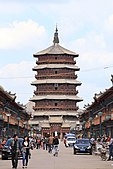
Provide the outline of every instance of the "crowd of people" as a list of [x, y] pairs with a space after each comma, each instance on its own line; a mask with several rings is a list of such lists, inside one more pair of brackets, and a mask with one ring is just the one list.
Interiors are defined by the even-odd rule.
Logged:
[[43, 148], [41, 149], [46, 150], [50, 153], [54, 152], [53, 153], [54, 157], [56, 152], [56, 146], [58, 151], [59, 140], [57, 136], [54, 137], [50, 135], [49, 137], [40, 137], [34, 138], [30, 137], [30, 139], [28, 136], [24, 136], [23, 141], [22, 139], [22, 143], [19, 141], [18, 136], [16, 133], [13, 137], [13, 138], [9, 146], [10, 146], [12, 161], [12, 168], [17, 169], [18, 163], [18, 159], [20, 152], [22, 155], [22, 168], [27, 168], [29, 159], [31, 158], [31, 152], [30, 150], [35, 148], [38, 149]]
[[[18, 163], [18, 156], [20, 151], [22, 155], [22, 168], [27, 168], [29, 160], [31, 157], [31, 149], [32, 149], [36, 148], [37, 150], [41, 148], [44, 150], [48, 151], [48, 153], [52, 153], [55, 156], [56, 151], [58, 154], [58, 150], [59, 140], [58, 136], [53, 137], [51, 134], [49, 137], [41, 137], [41, 136], [36, 138], [25, 136], [24, 137], [22, 141], [22, 143], [20, 143], [19, 139], [17, 134], [15, 134], [10, 144], [11, 153], [12, 157], [12, 168], [17, 169]], [[107, 158], [108, 162], [109, 160], [113, 160], [113, 138], [109, 137], [105, 137], [107, 136], [105, 135], [104, 134], [102, 138], [98, 137], [96, 138], [98, 139], [90, 138], [90, 142], [92, 146], [93, 151], [97, 152], [101, 150], [103, 149], [101, 148], [108, 149], [109, 157]], [[5, 141], [6, 143], [6, 140]]]
[[30, 145], [30, 141], [28, 136], [25, 136], [22, 142], [22, 145], [18, 138], [18, 136], [16, 133], [13, 137], [13, 138], [9, 146], [10, 146], [12, 159], [12, 168], [17, 169], [18, 163], [18, 157], [20, 152], [22, 155], [22, 161], [23, 167], [21, 168], [27, 168], [28, 164], [28, 159], [29, 159], [31, 154], [30, 151], [31, 146]]
[[105, 153], [108, 153], [108, 157], [107, 159], [106, 157], [107, 161], [113, 160], [113, 137], [112, 139], [109, 135], [108, 137], [105, 135], [103, 135], [101, 139], [98, 135], [97, 139], [94, 139], [93, 136], [90, 140], [91, 145], [92, 143], [92, 147], [93, 151], [97, 152], [101, 152], [99, 153], [103, 152], [103, 149]]
[[36, 143], [36, 148], [38, 149], [43, 148], [43, 150], [46, 150], [50, 153], [54, 152], [53, 153], [54, 157], [56, 152], [55, 149], [56, 151], [56, 147], [58, 150], [59, 141], [58, 136], [53, 137], [51, 134], [49, 137], [39, 138], [41, 137], [37, 138]]

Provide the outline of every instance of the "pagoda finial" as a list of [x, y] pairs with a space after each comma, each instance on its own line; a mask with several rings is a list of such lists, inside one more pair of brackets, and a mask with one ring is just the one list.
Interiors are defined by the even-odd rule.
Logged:
[[111, 73], [111, 77], [112, 87], [113, 85], [113, 75]]
[[57, 24], [56, 27], [56, 32], [54, 34], [54, 40], [53, 41], [54, 45], [59, 43], [58, 33]]

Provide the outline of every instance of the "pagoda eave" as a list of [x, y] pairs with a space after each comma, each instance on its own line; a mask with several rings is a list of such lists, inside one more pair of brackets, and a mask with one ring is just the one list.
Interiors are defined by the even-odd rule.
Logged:
[[54, 69], [59, 68], [57, 69], [61, 68], [64, 68], [73, 69], [77, 71], [81, 70], [80, 69], [79, 67], [78, 69], [78, 66], [66, 64], [42, 64], [44, 65], [39, 65], [34, 67], [33, 70], [36, 71], [42, 69], [48, 68], [52, 69], [50, 68]]
[[45, 84], [57, 84], [55, 83], [62, 84], [66, 84], [64, 83], [70, 84], [81, 85], [81, 82], [76, 80], [66, 79], [44, 79], [42, 80], [37, 80], [31, 83], [31, 85]]
[[35, 54], [32, 55], [35, 57], [37, 57], [43, 55], [70, 55], [76, 57], [78, 57], [78, 53], [77, 55], [76, 53], [65, 48], [61, 46], [57, 43], [55, 44], [54, 44], [51, 46], [43, 50], [38, 52]]
[[56, 116], [50, 116], [49, 119], [49, 123], [63, 123], [63, 120], [61, 116], [60, 117]]
[[57, 115], [62, 116], [77, 116], [78, 114], [78, 112], [76, 111], [35, 111], [33, 114], [36, 116], [59, 116]]
[[78, 54], [74, 54], [62, 53], [56, 53], [58, 54], [54, 53], [43, 53], [45, 54], [38, 53], [40, 54], [37, 53], [32, 55], [34, 56], [32, 57], [38, 58], [40, 56], [53, 55], [57, 55], [55, 56], [60, 55], [68, 55], [72, 56], [77, 57], [80, 55]]
[[72, 94], [72, 96], [68, 95], [44, 95], [40, 96], [38, 95], [39, 96], [34, 96], [29, 100], [32, 101], [47, 100], [45, 99], [50, 100], [74, 100], [78, 102], [78, 101], [82, 101], [83, 99], [77, 96], [73, 96]]

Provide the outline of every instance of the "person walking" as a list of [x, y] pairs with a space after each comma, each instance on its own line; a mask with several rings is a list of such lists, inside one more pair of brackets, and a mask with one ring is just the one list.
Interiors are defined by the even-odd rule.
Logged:
[[51, 134], [48, 140], [48, 144], [49, 148], [48, 152], [51, 153], [52, 153], [53, 143], [53, 138], [54, 138]]
[[53, 151], [54, 149], [53, 154], [54, 156], [58, 156], [58, 149], [59, 141], [58, 136], [55, 136], [53, 140]]
[[12, 161], [12, 168], [17, 169], [18, 163], [18, 156], [20, 150], [21, 152], [21, 147], [20, 143], [18, 139], [18, 135], [16, 134], [14, 134], [13, 138], [10, 144], [11, 149]]
[[27, 168], [28, 164], [28, 160], [30, 156], [30, 144], [29, 137], [25, 136], [22, 144], [22, 151], [23, 161], [22, 159], [23, 164], [23, 168]]
[[110, 161], [112, 157], [113, 160], [113, 138], [111, 138], [109, 144], [108, 142], [109, 150], [109, 157], [107, 161]]
[[39, 138], [37, 138], [37, 149], [40, 149], [41, 143], [41, 139]]

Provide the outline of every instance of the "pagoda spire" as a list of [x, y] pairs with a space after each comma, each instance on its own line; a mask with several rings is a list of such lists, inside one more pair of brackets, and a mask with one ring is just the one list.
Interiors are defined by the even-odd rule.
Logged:
[[54, 34], [54, 40], [53, 41], [54, 45], [59, 43], [58, 33], [57, 24], [56, 27], [56, 32]]

